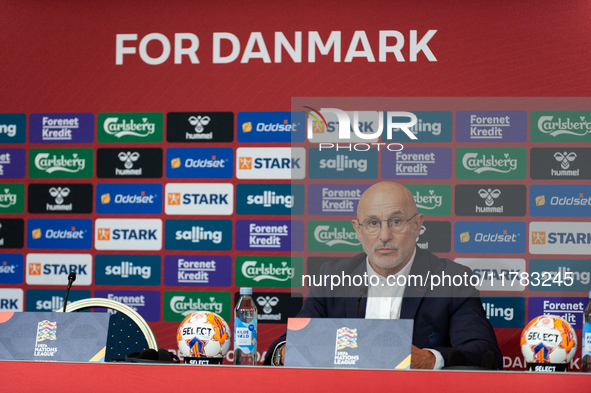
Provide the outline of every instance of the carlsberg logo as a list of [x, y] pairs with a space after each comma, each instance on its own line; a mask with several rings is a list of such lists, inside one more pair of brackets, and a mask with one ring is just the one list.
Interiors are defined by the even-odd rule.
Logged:
[[104, 122], [103, 127], [105, 132], [110, 135], [120, 138], [124, 136], [129, 136], [146, 137], [149, 135], [154, 134], [156, 126], [154, 122], [149, 122], [147, 117], [142, 118], [142, 123], [137, 123], [132, 119], [128, 120], [124, 119], [120, 121], [118, 117], [107, 117]]
[[266, 279], [278, 281], [286, 281], [292, 279], [294, 276], [294, 268], [287, 266], [287, 261], [282, 261], [280, 267], [275, 266], [271, 263], [266, 264], [255, 261], [245, 261], [242, 266], [241, 271], [244, 276], [257, 282]]
[[540, 131], [551, 136], [557, 136], [563, 134], [578, 136], [583, 136], [591, 132], [591, 122], [585, 120], [585, 116], [581, 116], [573, 119], [569, 118], [564, 119], [559, 117], [551, 116], [541, 116], [539, 119], [537, 124]]
[[416, 191], [413, 197], [418, 208], [421, 208], [431, 210], [442, 206], [443, 195], [436, 195], [434, 190], [429, 190], [429, 195], [420, 195], [420, 191]]
[[518, 160], [509, 157], [510, 153], [506, 153], [501, 157], [497, 157], [493, 154], [488, 155], [483, 154], [479, 157], [479, 153], [466, 153], [463, 158], [462, 161], [463, 166], [468, 170], [473, 171], [478, 174], [489, 171], [504, 173], [508, 173], [517, 169]]
[[34, 162], [37, 169], [48, 173], [52, 173], [58, 171], [74, 173], [84, 170], [85, 166], [85, 159], [79, 158], [77, 153], [73, 153], [71, 158], [66, 158], [63, 154], [59, 157], [54, 154], [51, 158], [49, 153], [38, 153]]
[[186, 296], [173, 296], [170, 301], [170, 307], [173, 312], [186, 316], [194, 312], [199, 311], [207, 311], [214, 312], [218, 314], [222, 314], [223, 304], [216, 301], [215, 297], [210, 297], [208, 302], [203, 300], [199, 298], [195, 300], [190, 298], [186, 300]]
[[355, 231], [353, 230], [348, 231], [344, 228], [339, 229], [335, 228], [331, 229], [331, 225], [318, 225], [314, 231], [314, 237], [319, 243], [323, 243], [328, 246], [332, 246], [338, 244], [344, 244], [352, 246], [357, 246], [361, 244], [358, 240]]
[[7, 208], [16, 204], [17, 202], [17, 198], [18, 198], [17, 194], [13, 194], [10, 189], [6, 188], [5, 190], [4, 188], [4, 194], [0, 194], [0, 208]]

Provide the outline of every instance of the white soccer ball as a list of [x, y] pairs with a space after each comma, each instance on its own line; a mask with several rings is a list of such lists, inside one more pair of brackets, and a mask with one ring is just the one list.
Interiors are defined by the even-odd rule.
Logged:
[[531, 320], [522, 332], [520, 343], [522, 352], [527, 363], [569, 363], [573, 358], [577, 348], [577, 338], [574, 330], [568, 322], [557, 316], [549, 315], [542, 315]]
[[202, 358], [206, 357], [221, 358], [226, 354], [230, 347], [231, 343], [231, 335], [229, 327], [225, 320], [215, 313], [204, 311], [200, 311], [188, 315], [180, 324], [177, 331], [177, 340], [180, 353], [185, 357], [191, 357]]

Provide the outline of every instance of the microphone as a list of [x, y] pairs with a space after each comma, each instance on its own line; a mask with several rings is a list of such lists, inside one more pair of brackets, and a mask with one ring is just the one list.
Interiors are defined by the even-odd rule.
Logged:
[[448, 361], [448, 367], [445, 368], [458, 367], [465, 367], [467, 364], [467, 359], [465, 354], [460, 350], [456, 349], [452, 349], [449, 354]]
[[72, 272], [71, 272], [68, 277], [68, 282], [67, 289], [65, 297], [64, 302], [63, 312], [66, 312], [66, 309], [68, 297], [72, 284], [76, 279], [76, 273]]
[[495, 370], [496, 368], [496, 357], [493, 351], [489, 351], [484, 354], [482, 359], [481, 362], [481, 368], [487, 370]]
[[360, 291], [360, 295], [357, 301], [356, 312], [356, 317], [354, 318], [359, 318], [359, 312], [360, 302], [363, 297], [367, 295], [368, 289], [367, 287], [362, 287]]

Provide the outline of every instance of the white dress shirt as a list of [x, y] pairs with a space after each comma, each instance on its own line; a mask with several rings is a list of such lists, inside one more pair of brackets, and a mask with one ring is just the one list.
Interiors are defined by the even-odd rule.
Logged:
[[[375, 272], [370, 263], [367, 257], [366, 262], [369, 286], [368, 291], [365, 319], [399, 319], [403, 295], [406, 287], [406, 280], [396, 280], [400, 276], [408, 276], [413, 265], [416, 253], [416, 247], [412, 256], [404, 267], [399, 272], [394, 275], [390, 276], [389, 280]], [[434, 353], [436, 361], [433, 369], [441, 369], [444, 365], [444, 360], [440, 352], [434, 349], [424, 348]], [[399, 286], [399, 282], [405, 285]]]

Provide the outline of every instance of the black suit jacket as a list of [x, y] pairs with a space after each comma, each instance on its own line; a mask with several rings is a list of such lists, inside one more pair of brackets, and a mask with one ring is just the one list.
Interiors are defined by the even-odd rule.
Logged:
[[[415, 285], [412, 281], [406, 286], [400, 312], [400, 319], [414, 319], [413, 344], [419, 348], [430, 348], [439, 351], [448, 364], [449, 353], [454, 349], [460, 350], [466, 355], [468, 366], [480, 366], [483, 355], [490, 350], [494, 353], [497, 368], [502, 370], [502, 358], [493, 329], [486, 317], [479, 295], [479, 291], [469, 285], [431, 286], [430, 276], [436, 275], [440, 277], [444, 274], [451, 277], [458, 276], [469, 278], [472, 274], [470, 269], [446, 259], [440, 259], [431, 253], [418, 249], [409, 276], [420, 276]], [[297, 317], [306, 318], [355, 318], [358, 301], [363, 287], [346, 285], [331, 290], [329, 284], [325, 287], [312, 287]], [[366, 271], [366, 253], [351, 258], [327, 262], [320, 269], [319, 276], [330, 275], [358, 275], [362, 277]], [[285, 334], [272, 344], [267, 353], [265, 364], [270, 364], [274, 348], [285, 339]], [[367, 297], [362, 297], [359, 303], [359, 318], [364, 318], [367, 301]]]

